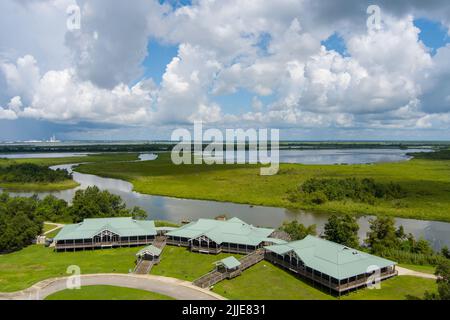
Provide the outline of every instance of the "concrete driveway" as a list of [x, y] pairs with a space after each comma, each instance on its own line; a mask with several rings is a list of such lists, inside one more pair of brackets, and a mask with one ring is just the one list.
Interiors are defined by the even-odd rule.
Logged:
[[[154, 292], [168, 296], [178, 300], [223, 300], [226, 299], [208, 290], [194, 286], [192, 283], [172, 278], [148, 275], [122, 274], [94, 274], [90, 275], [81, 275], [81, 286], [98, 285], [108, 285], [138, 289]], [[42, 300], [49, 295], [67, 288], [67, 284], [68, 276], [61, 278], [55, 278], [42, 281], [25, 290], [11, 293], [0, 293], [0, 300]]]

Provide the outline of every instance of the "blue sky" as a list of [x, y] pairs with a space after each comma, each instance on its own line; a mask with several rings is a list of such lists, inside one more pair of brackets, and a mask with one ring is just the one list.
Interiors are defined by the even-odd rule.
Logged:
[[[443, 1], [441, 7], [411, 4], [404, 7], [380, 0], [383, 28], [373, 34], [366, 30], [364, 4], [357, 2], [352, 6], [338, 9], [326, 1], [293, 5], [291, 1], [266, 2], [267, 11], [249, 6], [245, 2], [185, 1], [137, 1], [133, 7], [125, 7], [119, 1], [107, 7], [105, 0], [95, 0], [88, 14], [84, 14], [86, 0], [79, 0], [82, 16], [82, 29], [74, 33], [56, 27], [67, 19], [64, 8], [74, 0], [63, 0], [58, 4], [44, 3], [38, 4], [7, 0], [0, 5], [2, 31], [13, 27], [7, 16], [15, 16], [16, 36], [0, 33], [0, 140], [46, 139], [54, 134], [61, 139], [168, 139], [171, 131], [178, 124], [200, 119], [217, 128], [238, 127], [279, 127], [283, 139], [347, 139], [352, 138], [375, 139], [448, 139], [450, 123], [450, 96], [446, 96], [450, 82], [450, 55], [449, 18], [450, 6]], [[46, 15], [41, 23], [35, 17]]]

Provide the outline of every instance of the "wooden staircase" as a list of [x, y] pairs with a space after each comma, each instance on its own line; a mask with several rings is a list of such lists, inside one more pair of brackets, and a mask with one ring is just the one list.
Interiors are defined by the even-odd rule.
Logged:
[[154, 261], [146, 260], [140, 260], [136, 266], [134, 272], [136, 274], [148, 274], [154, 264]]
[[237, 271], [231, 271], [221, 272], [217, 270], [214, 270], [193, 281], [193, 284], [199, 287], [204, 288], [208, 288], [223, 280], [233, 278], [241, 274], [241, 272], [245, 270], [258, 263], [264, 259], [264, 250], [259, 249], [245, 256], [238, 261], [242, 262]]

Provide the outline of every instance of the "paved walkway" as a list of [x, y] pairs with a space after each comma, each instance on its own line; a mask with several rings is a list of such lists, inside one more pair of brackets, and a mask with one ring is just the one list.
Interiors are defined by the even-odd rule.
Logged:
[[48, 232], [43, 233], [43, 235], [46, 235], [54, 231], [63, 227], [64, 225], [65, 224], [61, 224], [49, 222], [44, 222], [47, 224], [55, 225], [55, 228], [52, 229], [47, 231]]
[[424, 278], [433, 279], [437, 279], [437, 278], [434, 274], [430, 274], [416, 271], [401, 267], [397, 266], [396, 267], [397, 272], [398, 270], [398, 275], [401, 276], [414, 276]]
[[[178, 300], [226, 300], [223, 297], [208, 290], [202, 289], [193, 285], [192, 283], [172, 278], [148, 275], [122, 274], [94, 274], [90, 275], [81, 275], [81, 286], [98, 285], [108, 285], [138, 289], [149, 291], [169, 296]], [[53, 293], [66, 289], [67, 277], [55, 278], [42, 281], [25, 290], [11, 293], [0, 293], [0, 300], [41, 300]]]

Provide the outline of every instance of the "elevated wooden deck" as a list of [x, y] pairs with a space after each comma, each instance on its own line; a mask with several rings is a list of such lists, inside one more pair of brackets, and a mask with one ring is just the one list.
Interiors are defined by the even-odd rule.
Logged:
[[231, 279], [238, 276], [245, 270], [256, 264], [264, 259], [264, 250], [260, 249], [253, 252], [243, 257], [239, 260], [241, 264], [236, 270], [227, 271], [221, 272], [216, 269], [208, 273], [194, 281], [193, 284], [199, 287], [204, 288], [208, 288], [226, 279]]

